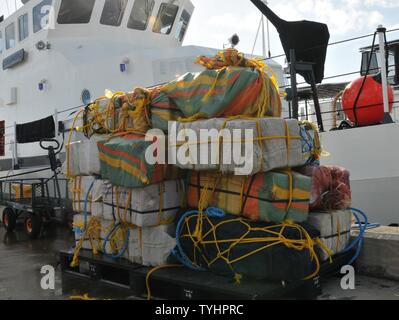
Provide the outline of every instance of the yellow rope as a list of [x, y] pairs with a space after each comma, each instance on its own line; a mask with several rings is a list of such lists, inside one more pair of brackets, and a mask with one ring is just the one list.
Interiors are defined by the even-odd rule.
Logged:
[[[85, 240], [90, 238], [95, 239], [97, 239], [96, 241], [100, 242], [100, 239], [98, 239], [98, 235], [101, 233], [101, 223], [95, 218], [91, 218], [89, 222], [87, 224], [86, 228], [76, 246], [71, 264], [71, 267], [76, 268], [79, 264], [79, 255], [84, 243]], [[95, 255], [98, 254], [98, 248], [94, 246], [92, 246], [92, 250]]]
[[320, 140], [319, 131], [316, 125], [316, 124], [313, 123], [308, 121], [302, 121], [300, 122], [303, 126], [304, 125], [313, 130], [314, 135], [313, 136], [313, 149], [310, 154], [310, 156], [313, 156], [316, 160], [320, 160], [323, 152]]
[[86, 294], [79, 296], [80, 295], [74, 296], [70, 296], [70, 300], [87, 301], [94, 301], [98, 299], [92, 298], [90, 297], [89, 294], [86, 293]]
[[337, 105], [338, 101], [342, 98], [344, 91], [340, 91], [334, 98], [332, 102], [333, 116], [332, 123], [332, 127], [333, 129], [337, 129]]
[[[316, 264], [315, 272], [305, 279], [311, 279], [319, 273], [320, 269], [320, 262], [314, 247], [318, 245], [328, 253], [331, 258], [332, 252], [318, 239], [312, 239], [305, 229], [300, 225], [284, 223], [280, 225], [262, 228], [252, 228], [246, 220], [240, 218], [227, 220], [215, 225], [210, 220], [208, 216], [202, 217], [209, 223], [210, 229], [207, 233], [199, 237], [194, 236], [191, 232], [190, 224], [191, 220], [198, 219], [199, 215], [186, 218], [185, 225], [188, 231], [187, 235], [181, 234], [182, 238], [188, 237], [193, 241], [194, 247], [194, 259], [193, 264], [198, 266], [196, 259], [196, 250], [202, 246], [211, 245], [215, 245], [217, 252], [216, 257], [210, 262], [205, 255], [201, 257], [207, 264], [208, 268], [221, 259], [227, 263], [233, 269], [234, 264], [266, 250], [274, 246], [282, 244], [291, 249], [299, 251], [308, 250], [311, 256], [312, 261]], [[218, 228], [225, 225], [234, 222], [238, 222], [246, 226], [247, 230], [240, 239], [232, 239], [218, 240], [216, 236]], [[230, 253], [236, 246], [251, 243], [264, 243], [266, 245], [233, 260], [229, 260]], [[285, 228], [293, 228], [298, 230], [305, 238], [298, 240], [287, 239], [283, 235]], [[271, 235], [270, 237], [248, 238], [249, 233], [254, 231], [262, 231]], [[231, 244], [226, 250], [222, 251], [219, 246], [222, 244]], [[213, 235], [213, 240], [201, 240], [210, 236]], [[272, 231], [280, 227], [280, 232]]]
[[153, 269], [148, 272], [146, 278], [147, 296], [147, 300], [151, 300], [152, 298], [150, 284], [150, 277], [156, 272], [163, 269], [171, 268], [175, 268], [182, 267], [181, 265], [166, 265], [164, 266], [160, 266]]

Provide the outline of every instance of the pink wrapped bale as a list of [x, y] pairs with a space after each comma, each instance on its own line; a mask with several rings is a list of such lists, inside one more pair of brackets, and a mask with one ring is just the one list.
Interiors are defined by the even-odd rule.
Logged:
[[312, 185], [310, 203], [310, 207], [311, 211], [321, 211], [319, 210], [329, 211], [344, 210], [351, 206], [351, 199], [350, 176], [349, 171], [341, 167], [335, 166], [306, 166], [298, 169], [297, 171], [306, 176], [312, 177]]

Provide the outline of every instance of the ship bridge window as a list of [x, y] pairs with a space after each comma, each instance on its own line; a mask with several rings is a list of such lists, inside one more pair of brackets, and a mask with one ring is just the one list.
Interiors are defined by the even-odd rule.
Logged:
[[186, 33], [191, 16], [186, 10], [185, 11], [184, 9], [177, 27], [176, 34], [176, 39], [178, 39], [181, 43], [184, 39], [184, 37]]
[[10, 49], [14, 47], [15, 47], [16, 41], [15, 28], [15, 24], [13, 23], [9, 25], [8, 25], [5, 30], [6, 45], [6, 49]]
[[36, 33], [46, 28], [49, 24], [50, 18], [49, 19], [50, 14], [52, 11], [52, 0], [44, 0], [34, 7], [32, 12], [33, 14], [33, 32]]
[[24, 14], [18, 18], [19, 34], [19, 41], [21, 41], [25, 39], [29, 36], [28, 15], [28, 14]]
[[101, 16], [100, 23], [105, 25], [114, 26], [120, 26], [123, 18], [127, 3], [127, 0], [106, 0], [104, 8]]
[[148, 25], [149, 19], [153, 10], [155, 2], [154, 0], [135, 0], [134, 4], [128, 23], [128, 28], [132, 29], [141, 30], [145, 31]]
[[155, 23], [153, 28], [153, 32], [157, 33], [166, 34], [170, 34], [172, 30], [178, 11], [179, 7], [175, 5], [167, 3], [162, 3]]
[[60, 24], [82, 24], [89, 23], [91, 18], [95, 2], [95, 0], [62, 0], [62, 1], [57, 21]]

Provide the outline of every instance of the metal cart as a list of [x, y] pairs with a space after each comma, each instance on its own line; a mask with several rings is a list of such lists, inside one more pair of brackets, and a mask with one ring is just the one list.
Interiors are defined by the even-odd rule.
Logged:
[[[17, 226], [17, 222], [23, 220], [26, 232], [31, 239], [37, 238], [45, 224], [53, 220], [66, 222], [71, 211], [71, 206], [68, 194], [68, 183], [67, 179], [58, 179], [60, 162], [56, 157], [57, 153], [56, 150], [61, 150], [60, 143], [56, 140], [42, 140], [40, 144], [43, 149], [48, 150], [51, 168], [49, 170], [53, 171], [53, 175], [49, 178], [45, 178], [0, 180], [0, 205], [4, 207], [2, 218], [3, 224], [8, 232], [13, 232]], [[46, 143], [55, 143], [56, 147], [43, 145]]]

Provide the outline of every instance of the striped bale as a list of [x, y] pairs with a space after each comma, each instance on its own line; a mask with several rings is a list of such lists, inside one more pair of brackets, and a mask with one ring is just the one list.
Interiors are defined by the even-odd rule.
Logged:
[[168, 130], [168, 121], [175, 121], [181, 118], [189, 118], [200, 115], [205, 118], [222, 117], [245, 115], [257, 117], [268, 116], [281, 117], [281, 102], [278, 90], [268, 75], [255, 69], [238, 67], [226, 67], [218, 70], [206, 70], [200, 73], [188, 73], [175, 81], [169, 83], [154, 90], [151, 95], [151, 111], [153, 127], [166, 131]]
[[212, 207], [218, 207], [228, 213], [236, 215], [242, 215], [254, 221], [261, 221], [279, 223], [288, 220], [300, 223], [307, 220], [309, 209], [309, 203], [311, 184], [311, 178], [296, 173], [286, 172], [269, 172], [255, 175], [250, 177], [230, 176], [224, 176], [209, 173], [205, 174], [193, 173], [190, 179], [188, 191], [188, 203], [189, 207], [196, 208], [200, 204], [203, 208]]
[[130, 134], [122, 136], [116, 137], [106, 142], [98, 142], [101, 171], [102, 178], [109, 180], [112, 185], [127, 188], [139, 188], [169, 180], [174, 180], [178, 178], [179, 174], [178, 168], [166, 165], [159, 164], [151, 165], [146, 161], [146, 154], [147, 148], [153, 143], [150, 141], [145, 141], [145, 135]]

